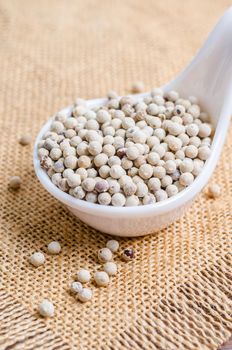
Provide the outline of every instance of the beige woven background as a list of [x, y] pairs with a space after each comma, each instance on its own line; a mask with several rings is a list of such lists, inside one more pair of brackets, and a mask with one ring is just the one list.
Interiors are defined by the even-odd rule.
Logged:
[[[168, 228], [148, 237], [121, 241], [122, 246], [133, 245], [136, 251], [136, 260], [132, 263], [119, 263], [119, 274], [106, 289], [95, 289], [92, 303], [81, 305], [68, 292], [68, 286], [78, 268], [84, 266], [92, 269], [96, 262], [96, 252], [107, 240], [106, 236], [81, 223], [43, 189], [35, 177], [32, 164], [32, 148], [19, 146], [17, 139], [21, 134], [30, 132], [35, 137], [40, 128], [49, 116], [62, 107], [69, 104], [78, 96], [89, 98], [104, 96], [111, 88], [122, 94], [128, 92], [132, 82], [138, 79], [144, 80], [147, 89], [167, 82], [179, 72], [196, 52], [217, 20], [230, 4], [230, 0], [160, 0], [92, 1], [0, 0], [0, 158], [0, 239], [0, 349], [73, 349], [90, 350], [159, 349], [163, 350], [188, 349], [215, 349], [230, 336], [232, 329], [231, 245], [232, 141], [228, 139], [213, 179], [222, 186], [222, 195], [217, 201], [209, 200], [203, 193], [183, 218]], [[34, 250], [46, 251], [46, 244], [53, 239], [60, 241], [63, 248], [61, 256], [47, 256], [46, 264], [36, 269], [29, 265], [28, 258]], [[43, 322], [37, 317], [36, 308], [39, 300], [45, 297], [51, 299], [56, 306], [56, 316]], [[20, 175], [24, 181], [21, 190], [15, 194], [7, 190], [8, 177], [12, 175]]]

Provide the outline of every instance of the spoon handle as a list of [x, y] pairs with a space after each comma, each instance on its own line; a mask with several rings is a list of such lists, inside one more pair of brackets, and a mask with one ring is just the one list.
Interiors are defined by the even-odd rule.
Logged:
[[188, 94], [194, 95], [199, 98], [204, 108], [213, 116], [225, 115], [228, 119], [232, 113], [232, 6], [224, 14], [210, 34], [204, 44], [190, 63], [177, 78], [167, 85], [166, 89], [176, 89], [180, 94], [184, 96]]

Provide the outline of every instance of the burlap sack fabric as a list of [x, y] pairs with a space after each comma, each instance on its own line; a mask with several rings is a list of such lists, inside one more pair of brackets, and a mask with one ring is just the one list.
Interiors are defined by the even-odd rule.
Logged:
[[[212, 179], [222, 186], [222, 196], [214, 201], [202, 194], [183, 218], [159, 233], [143, 238], [120, 240], [122, 248], [132, 244], [136, 251], [136, 260], [132, 263], [119, 263], [119, 272], [108, 288], [95, 288], [92, 303], [80, 304], [68, 293], [68, 286], [79, 267], [86, 266], [92, 271], [96, 263], [96, 251], [105, 244], [107, 237], [77, 220], [58, 202], [43, 189], [35, 177], [32, 164], [32, 147], [23, 147], [18, 144], [18, 136], [30, 132], [34, 138], [47, 118], [60, 108], [69, 104], [78, 96], [89, 98], [104, 96], [111, 88], [126, 94], [133, 80], [142, 79], [146, 84], [147, 89], [163, 84], [173, 78], [195, 53], [214, 24], [230, 4], [230, 0], [204, 1], [151, 0], [101, 1], [27, 1], [0, 1], [0, 13], [0, 92], [0, 154], [1, 158], [0, 179], [0, 230], [1, 240], [0, 263], [1, 282], [0, 297], [0, 349], [97, 349], [116, 350], [124, 349], [160, 349], [164, 350], [185, 349], [215, 349], [230, 336], [232, 330], [231, 243], [232, 139], [228, 137], [221, 159]], [[62, 244], [62, 253], [58, 257], [46, 255], [46, 264], [36, 269], [29, 265], [28, 258], [33, 251], [40, 250], [45, 252], [48, 242], [55, 239]], [[40, 319], [36, 312], [38, 301], [45, 297], [53, 301], [56, 308], [56, 317], [45, 321]], [[12, 175], [20, 175], [23, 180], [22, 188], [17, 193], [7, 190], [8, 177]]]

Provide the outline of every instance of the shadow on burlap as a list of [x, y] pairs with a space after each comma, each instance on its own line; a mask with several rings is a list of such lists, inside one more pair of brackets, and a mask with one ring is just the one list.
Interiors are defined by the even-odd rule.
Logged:
[[[1, 201], [0, 224], [1, 245], [0, 256], [1, 285], [0, 296], [0, 349], [163, 349], [215, 349], [230, 336], [232, 330], [231, 307], [231, 197], [232, 183], [231, 179], [232, 143], [229, 136], [213, 180], [222, 186], [222, 196], [214, 202], [201, 193], [193, 206], [183, 218], [166, 229], [148, 237], [120, 241], [122, 248], [132, 244], [136, 251], [136, 260], [128, 265], [119, 261], [119, 272], [108, 288], [95, 289], [92, 302], [84, 305], [80, 304], [68, 293], [68, 286], [80, 265], [92, 269], [96, 263], [96, 251], [105, 244], [107, 237], [77, 220], [43, 189], [35, 177], [32, 165], [32, 148], [19, 146], [17, 138], [25, 132], [30, 132], [34, 137], [48, 117], [78, 96], [89, 98], [103, 96], [112, 88], [122, 94], [126, 93], [134, 80], [143, 79], [148, 89], [166, 82], [176, 75], [195, 53], [216, 21], [230, 3], [229, 1], [192, 1], [180, 2], [176, 0], [160, 1], [68, 1], [11, 1], [0, 1], [1, 70], [0, 81], [0, 126], [1, 130], [0, 147], [0, 195]], [[36, 269], [29, 265], [28, 258], [34, 250], [46, 251], [47, 242], [56, 239], [62, 244], [62, 253], [58, 256], [46, 256], [46, 264]], [[38, 301], [45, 297], [51, 299], [57, 308], [55, 318], [44, 321], [39, 318], [36, 312]], [[14, 174], [22, 175], [23, 187], [16, 194], [7, 190], [8, 177]]]

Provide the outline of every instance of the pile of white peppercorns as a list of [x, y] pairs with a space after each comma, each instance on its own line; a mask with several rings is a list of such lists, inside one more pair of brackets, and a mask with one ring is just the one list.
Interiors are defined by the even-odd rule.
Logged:
[[[100, 287], [104, 287], [108, 285], [110, 281], [110, 277], [116, 275], [118, 270], [117, 265], [113, 260], [113, 254], [117, 253], [119, 249], [119, 245], [118, 241], [114, 240], [109, 240], [106, 244], [106, 246], [98, 251], [98, 259], [101, 264], [101, 270], [98, 270], [99, 266], [98, 265], [97, 270], [94, 274], [93, 279], [96, 285]], [[86, 287], [82, 286], [92, 280], [90, 271], [82, 267], [77, 273], [76, 276], [77, 281], [71, 282], [70, 290], [73, 294], [77, 295], [77, 299], [82, 302], [86, 302], [92, 299], [93, 292], [91, 288]], [[48, 299], [43, 299], [38, 306], [38, 311], [41, 316], [46, 317], [53, 317], [55, 312], [54, 304]], [[29, 262], [35, 267], [39, 267], [45, 263], [45, 255], [41, 252], [35, 252], [29, 257]], [[61, 247], [58, 241], [53, 241], [48, 244], [47, 249], [49, 254], [56, 255], [61, 252]], [[121, 254], [121, 258], [125, 261], [130, 261], [134, 259], [135, 255], [133, 248], [125, 248]]]
[[[115, 240], [109, 240], [104, 248], [100, 249], [98, 252], [98, 261], [102, 264], [101, 269], [94, 272], [93, 279], [95, 283], [98, 287], [103, 287], [107, 286], [110, 282], [110, 277], [116, 275], [118, 270], [117, 265], [113, 260], [113, 254], [117, 252], [119, 248], [119, 243]], [[72, 293], [76, 294], [79, 301], [84, 302], [91, 300], [92, 296], [92, 290], [89, 288], [83, 287], [83, 285], [91, 281], [91, 273], [86, 269], [81, 268], [77, 273], [76, 277], [77, 281], [71, 283], [70, 289]], [[131, 247], [123, 250], [121, 256], [124, 261], [129, 261], [134, 259], [134, 251]]]
[[122, 206], [134, 206], [150, 204], [161, 201], [173, 196], [191, 184], [201, 171], [211, 152], [211, 146], [212, 127], [207, 113], [201, 111], [198, 101], [195, 97], [191, 96], [187, 99], [181, 98], [176, 90], [165, 93], [157, 87], [146, 97], [141, 99], [131, 96], [120, 97], [114, 92], [109, 92], [107, 102], [100, 107], [88, 108], [85, 100], [77, 99], [72, 109], [71, 115], [64, 111], [59, 112], [54, 118], [50, 128], [38, 145], [38, 155], [41, 165], [56, 186], [76, 198], [103, 205]]

